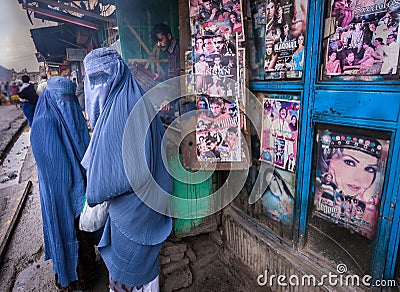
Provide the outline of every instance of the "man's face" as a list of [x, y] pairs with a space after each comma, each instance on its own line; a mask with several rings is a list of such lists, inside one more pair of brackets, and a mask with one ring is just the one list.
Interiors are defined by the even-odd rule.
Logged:
[[285, 35], [286, 33], [286, 36], [289, 32], [289, 26], [286, 22], [283, 27]]
[[169, 33], [167, 36], [161, 33], [160, 33], [158, 34], [157, 35], [157, 45], [160, 49], [160, 50], [164, 52], [167, 51], [168, 48], [170, 44], [172, 36]]
[[221, 114], [222, 110], [221, 104], [220, 106], [218, 103], [214, 103], [210, 105], [210, 108], [214, 116], [219, 116], [217, 115]]
[[235, 110], [236, 108], [234, 103], [226, 102], [228, 103], [225, 103], [226, 114], [227, 112], [231, 117], [235, 114]]
[[376, 32], [376, 25], [374, 23], [370, 23], [369, 25], [369, 29], [374, 32], [375, 30]]
[[219, 66], [220, 65], [221, 59], [219, 57], [215, 57], [214, 60], [214, 65]]
[[275, 3], [273, 2], [269, 2], [267, 5], [266, 9], [267, 13], [267, 18], [269, 19], [273, 19], [275, 14]]
[[281, 109], [280, 111], [280, 115], [281, 119], [286, 119], [287, 113], [285, 109]]
[[197, 104], [198, 108], [199, 109], [206, 109], [206, 102], [201, 100], [200, 101], [199, 100]]
[[294, 0], [293, 13], [292, 23], [291, 30], [292, 35], [296, 37], [300, 35], [304, 30], [305, 32], [308, 1], [304, 0]]
[[216, 49], [220, 54], [223, 48], [224, 43], [223, 38], [222, 36], [217, 36], [213, 38], [213, 42]]
[[394, 38], [392, 35], [390, 35], [388, 36], [386, 41], [387, 45], [392, 44], [390, 43], [394, 42], [395, 39]]
[[215, 49], [213, 42], [211, 38], [209, 38], [204, 40], [204, 44], [205, 50], [209, 53], [214, 53]]
[[204, 7], [208, 10], [211, 10], [211, 2], [209, 1], [203, 1], [203, 3]]
[[217, 143], [215, 141], [207, 140], [206, 143], [207, 148], [209, 151], [213, 151], [216, 147]]

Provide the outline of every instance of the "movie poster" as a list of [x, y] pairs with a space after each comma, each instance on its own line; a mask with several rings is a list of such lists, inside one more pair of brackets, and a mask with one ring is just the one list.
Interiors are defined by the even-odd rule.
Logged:
[[237, 95], [239, 88], [235, 88], [235, 81], [238, 81], [238, 40], [244, 40], [243, 21], [242, 8], [240, 0], [216, 0], [202, 1], [190, 0], [189, 5], [193, 52], [194, 72], [196, 76], [194, 82], [194, 87], [197, 94], [206, 94], [212, 96]]
[[70, 77], [71, 76], [71, 72], [70, 67], [69, 65], [60, 65], [59, 68], [59, 72], [60, 76], [66, 77]]
[[263, 98], [263, 104], [264, 108], [262, 118], [262, 130], [260, 159], [271, 163], [279, 168], [287, 170], [294, 173], [296, 164], [298, 135], [300, 102], [292, 100], [281, 99]]
[[261, 214], [274, 221], [282, 223], [283, 225], [291, 227], [293, 223], [294, 197], [294, 188], [292, 176], [288, 173], [274, 168], [266, 168], [264, 172], [259, 175], [262, 175], [262, 183], [266, 188], [260, 199], [261, 203]]
[[264, 43], [265, 47], [264, 64], [265, 79], [301, 78], [304, 64], [306, 24], [307, 24], [307, 16], [308, 0], [267, 0], [264, 8], [262, 3], [258, 5], [257, 26], [261, 25], [265, 25], [265, 34]]
[[205, 94], [216, 97], [229, 96], [236, 95], [238, 91], [235, 84], [238, 79], [238, 60], [237, 49], [233, 39], [227, 39], [222, 35], [218, 35], [216, 36], [206, 36], [195, 38], [194, 54], [194, 61], [193, 70], [195, 74], [194, 83], [193, 87], [194, 87], [196, 94]]
[[218, 97], [211, 97], [207, 95], [198, 95], [196, 101], [197, 109], [202, 111], [197, 117], [196, 134], [197, 158], [199, 162], [236, 162], [240, 161], [244, 158], [242, 149], [239, 113], [237, 100], [231, 99], [229, 100]]
[[331, 0], [331, 8], [330, 17], [334, 20], [329, 34], [327, 49], [325, 56], [325, 74], [330, 76], [341, 75], [350, 75], [354, 76], [361, 75], [399, 75], [398, 69], [399, 49], [399, 39], [400, 1], [372, 0], [359, 0], [355, 1], [341, 0]]
[[243, 25], [243, 20], [241, 0], [202, 0], [204, 1], [189, 0], [190, 10], [190, 18], [191, 16], [193, 26], [192, 33], [198, 32], [202, 35], [218, 35], [222, 34], [237, 35], [240, 40], [244, 40]]
[[195, 94], [195, 90], [194, 86], [195, 82], [194, 83], [195, 75], [193, 72], [193, 56], [192, 51], [186, 51], [185, 54], [185, 71], [186, 79], [187, 93], [188, 95], [192, 95]]
[[325, 129], [317, 131], [317, 160], [316, 177], [314, 183], [315, 191], [313, 209], [313, 214], [358, 233], [370, 239], [375, 238], [376, 227], [381, 199], [389, 141], [373, 137], [353, 134], [343, 131], [334, 131]]

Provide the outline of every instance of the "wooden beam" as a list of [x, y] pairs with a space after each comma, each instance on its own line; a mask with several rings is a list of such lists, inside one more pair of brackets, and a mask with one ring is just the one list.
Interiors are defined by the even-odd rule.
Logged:
[[141, 38], [134, 28], [129, 24], [126, 18], [124, 18], [124, 21], [125, 23], [133, 34], [143, 48], [149, 56], [150, 54], [151, 56], [151, 52]]
[[128, 59], [128, 62], [132, 62], [149, 63], [155, 63], [164, 62], [168, 62], [168, 59], [160, 59], [156, 60], [146, 59], [142, 59], [136, 58], [138, 59]]
[[107, 22], [116, 23], [115, 19], [110, 18], [102, 16], [92, 12], [85, 10], [77, 8], [57, 2], [58, 1], [46, 0], [37, 0], [37, 2], [39, 2], [50, 5], [56, 7], [62, 8], [68, 10], [90, 17], [94, 18]]
[[99, 30], [98, 25], [87, 21], [85, 21], [76, 17], [70, 16], [65, 14], [59, 13], [56, 11], [40, 8], [35, 6], [27, 5], [23, 4], [23, 8], [45, 16], [54, 18], [55, 19], [60, 20], [60, 22], [67, 22], [86, 27], [96, 30]]

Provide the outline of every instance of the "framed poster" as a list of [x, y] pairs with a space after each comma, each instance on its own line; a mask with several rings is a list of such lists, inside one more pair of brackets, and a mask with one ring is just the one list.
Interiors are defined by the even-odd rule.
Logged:
[[[184, 134], [188, 132], [182, 142], [182, 158], [184, 167], [193, 170], [208, 168], [217, 170], [236, 169], [246, 169], [249, 165], [246, 143], [246, 139], [242, 136], [244, 122], [241, 121], [239, 105], [244, 105], [242, 92], [244, 79], [244, 50], [239, 50], [239, 41], [244, 41], [244, 34], [242, 4], [242, 0], [204, 0], [200, 1], [188, 0], [192, 42], [192, 68], [193, 78], [188, 78], [186, 85], [189, 93], [196, 97], [197, 113], [182, 125]], [[188, 55], [186, 60], [191, 59]]]
[[314, 185], [315, 191], [313, 205], [313, 214], [330, 222], [358, 233], [370, 239], [375, 238], [376, 227], [381, 199], [388, 150], [390, 141], [367, 135], [359, 135], [360, 131], [343, 128], [336, 129], [320, 127], [317, 131], [317, 155]]
[[241, 162], [245, 157], [244, 152], [242, 156], [240, 128], [240, 121], [237, 101], [225, 100], [221, 98], [207, 96], [203, 95], [197, 97], [198, 110], [202, 110], [197, 119], [196, 132], [197, 160], [201, 162]]
[[355, 1], [341, 0], [331, 0], [330, 5], [330, 12], [328, 12], [325, 31], [325, 35], [327, 35], [327, 42], [324, 61], [324, 73], [327, 78], [332, 78], [335, 76], [343, 76], [342, 79], [346, 80], [350, 77], [363, 76], [369, 76], [361, 79], [367, 81], [371, 80], [398, 79], [399, 77], [398, 67], [399, 61], [399, 36], [400, 4], [396, 1], [374, 0], [359, 0]]
[[300, 102], [295, 100], [291, 100], [275, 98], [264, 98], [263, 101], [264, 108], [262, 118], [262, 131], [260, 156], [260, 160], [268, 162], [280, 168], [293, 172], [295, 172], [296, 159], [297, 155], [298, 122], [299, 118]]
[[264, 43], [265, 47], [264, 64], [265, 79], [301, 78], [304, 64], [305, 52], [305, 42], [307, 18], [308, 0], [267, 0], [264, 9], [259, 5], [256, 24], [259, 25], [265, 23], [265, 34]]

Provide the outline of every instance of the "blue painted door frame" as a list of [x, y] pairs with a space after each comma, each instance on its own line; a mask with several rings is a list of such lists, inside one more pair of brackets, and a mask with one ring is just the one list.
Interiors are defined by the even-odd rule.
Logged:
[[310, 200], [312, 200], [311, 186], [314, 139], [313, 124], [322, 123], [385, 131], [391, 134], [390, 150], [386, 168], [386, 174], [381, 206], [370, 273], [374, 279], [393, 279], [394, 275], [400, 237], [400, 206], [396, 205], [400, 190], [400, 167], [399, 158], [400, 140], [399, 133], [400, 81], [366, 82], [319, 82], [321, 62], [324, 22], [325, 0], [309, 0], [309, 17], [307, 25], [306, 60], [302, 81], [295, 82], [277, 81], [264, 81], [250, 82], [250, 90], [269, 93], [297, 93], [301, 95], [301, 125], [298, 148], [296, 202], [296, 230], [294, 246], [301, 252], [305, 244], [305, 238], [307, 230], [307, 219]]

